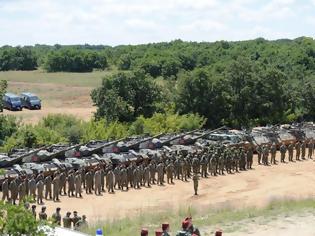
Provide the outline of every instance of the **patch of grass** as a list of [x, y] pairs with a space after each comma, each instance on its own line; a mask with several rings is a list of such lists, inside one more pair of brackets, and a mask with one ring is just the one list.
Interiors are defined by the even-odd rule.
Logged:
[[110, 75], [116, 71], [116, 69], [100, 71], [95, 71], [88, 73], [70, 73], [64, 72], [52, 73], [48, 73], [41, 70], [29, 71], [0, 71], [0, 78], [8, 81], [9, 82], [14, 82], [37, 83], [48, 83], [66, 85], [71, 86], [92, 87], [96, 87], [100, 85], [103, 77], [109, 75]]
[[211, 208], [202, 210], [197, 210], [191, 206], [187, 207], [182, 207], [177, 210], [171, 210], [156, 212], [141, 212], [138, 216], [131, 218], [126, 218], [112, 221], [98, 222], [90, 226], [85, 232], [90, 234], [94, 234], [97, 228], [103, 228], [104, 234], [109, 236], [130, 235], [138, 235], [141, 228], [144, 227], [148, 228], [150, 232], [154, 232], [154, 230], [160, 228], [163, 222], [169, 222], [171, 226], [171, 230], [174, 234], [180, 227], [181, 221], [187, 216], [192, 215], [193, 217], [194, 224], [200, 228], [206, 228], [208, 232], [214, 230], [219, 226], [224, 228], [226, 232], [232, 232], [242, 230], [241, 221], [261, 222], [264, 221], [264, 225], [269, 219], [272, 220], [276, 216], [302, 212], [304, 211], [315, 210], [315, 199], [294, 200], [288, 199], [283, 200], [275, 200], [270, 203], [266, 207], [260, 208], [251, 207], [243, 209], [234, 209], [230, 207], [215, 209]]

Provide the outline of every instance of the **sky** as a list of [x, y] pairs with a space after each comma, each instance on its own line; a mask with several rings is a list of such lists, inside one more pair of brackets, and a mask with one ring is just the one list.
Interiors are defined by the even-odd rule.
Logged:
[[206, 41], [211, 42], [221, 40], [234, 41], [252, 39], [262, 37], [266, 39], [295, 38], [302, 36], [315, 37], [315, 0], [73, 0], [0, 0], [0, 45], [9, 45], [60, 44], [101, 44], [106, 45], [137, 44], [166, 41], [181, 39], [187, 41]]

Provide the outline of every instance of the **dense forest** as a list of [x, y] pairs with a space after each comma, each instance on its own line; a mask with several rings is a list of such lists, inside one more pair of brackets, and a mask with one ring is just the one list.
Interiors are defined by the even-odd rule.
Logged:
[[56, 45], [52, 46], [40, 45], [21, 47], [15, 47], [5, 46], [0, 49], [0, 70], [31, 70], [37, 68], [41, 68], [50, 72], [64, 71], [69, 72], [88, 72], [94, 70], [114, 70], [118, 72], [107, 78], [104, 78], [102, 86], [94, 90], [91, 95], [94, 102], [98, 107], [96, 119], [104, 118], [108, 121], [133, 122], [140, 116], [147, 118], [156, 113], [165, 113], [168, 108], [179, 114], [194, 113], [206, 117], [206, 127], [216, 127], [223, 124], [239, 128], [246, 126], [260, 125], [288, 122], [299, 120], [315, 120], [315, 41], [311, 38], [302, 37], [294, 40], [287, 39], [271, 41], [260, 38], [253, 40], [234, 42], [221, 41], [210, 43], [185, 42], [178, 40], [167, 43], [159, 43], [140, 45], [125, 45], [113, 47], [98, 45], [76, 45], [68, 46]]

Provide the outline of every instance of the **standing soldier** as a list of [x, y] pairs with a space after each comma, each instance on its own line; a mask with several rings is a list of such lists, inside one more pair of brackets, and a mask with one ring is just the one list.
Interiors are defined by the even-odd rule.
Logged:
[[63, 219], [63, 227], [66, 228], [71, 228], [71, 226], [72, 220], [70, 216], [71, 214], [71, 212], [67, 212], [65, 217]]
[[296, 153], [296, 160], [299, 161], [300, 159], [301, 145], [301, 144], [298, 140], [295, 145]]
[[71, 197], [75, 196], [75, 186], [74, 175], [73, 173], [69, 173], [67, 180], [68, 182], [68, 197], [73, 196]]
[[269, 148], [266, 144], [265, 147], [263, 149], [263, 164], [267, 166], [269, 165]]
[[2, 201], [5, 201], [6, 199], [9, 200], [9, 182], [7, 178], [5, 178], [2, 184]]
[[18, 187], [16, 183], [16, 179], [15, 179], [13, 180], [12, 180], [9, 186], [10, 191], [11, 195], [11, 199], [13, 204], [15, 205], [16, 204], [15, 201], [17, 200], [18, 194]]
[[83, 185], [83, 189], [84, 188], [86, 187], [85, 178], [85, 173], [86, 175], [85, 170], [83, 166], [80, 170], [81, 177], [81, 181]]
[[120, 173], [121, 175], [120, 171], [120, 167], [118, 165], [114, 170], [114, 172], [113, 170], [115, 176], [115, 180], [114, 187], [120, 189], [121, 186], [120, 185], [121, 180], [120, 179]]
[[128, 183], [132, 189], [133, 185], [133, 165], [131, 164], [127, 167], [127, 171]]
[[262, 147], [259, 145], [258, 144], [256, 149], [258, 160], [258, 165], [261, 165], [262, 151]]
[[85, 174], [86, 186], [86, 194], [91, 194], [92, 192], [93, 179], [93, 175], [91, 171], [89, 171]]
[[281, 163], [285, 163], [285, 156], [287, 149], [286, 145], [283, 143], [282, 144], [280, 147], [281, 159]]
[[308, 158], [311, 159], [312, 159], [313, 154], [314, 150], [314, 144], [313, 139], [310, 139], [309, 143], [308, 144]]
[[31, 210], [33, 217], [34, 215], [35, 221], [36, 219], [36, 215], [37, 217], [36, 210], [36, 205], [32, 205]]
[[167, 183], [169, 184], [171, 184], [169, 183], [174, 184], [173, 179], [174, 166], [171, 161], [167, 166], [166, 169], [167, 179]]
[[29, 191], [31, 197], [32, 195], [34, 202], [36, 198], [36, 181], [33, 175], [29, 181]]
[[253, 159], [253, 149], [251, 146], [248, 148], [247, 155], [247, 169], [252, 169]]
[[276, 153], [277, 149], [275, 143], [273, 143], [270, 150], [271, 156], [271, 164], [276, 164]]
[[151, 184], [155, 184], [156, 167], [154, 162], [152, 160], [149, 166], [150, 170], [150, 180]]
[[50, 175], [46, 177], [44, 182], [45, 186], [45, 198], [47, 201], [48, 195], [50, 200], [51, 198], [52, 200], [52, 179], [51, 175]]
[[61, 216], [60, 212], [61, 208], [59, 207], [57, 207], [56, 210], [55, 214], [54, 212], [52, 216], [53, 222], [54, 223], [60, 226], [61, 226]]
[[107, 181], [106, 185], [108, 189], [109, 194], [110, 192], [114, 193], [114, 174], [112, 170], [110, 168], [106, 176]]
[[293, 162], [293, 157], [294, 143], [292, 142], [288, 145], [288, 149], [287, 147], [289, 155], [289, 163], [290, 161]]
[[44, 185], [43, 180], [39, 180], [36, 185], [37, 191], [37, 203], [39, 204], [43, 204], [43, 197]]
[[96, 195], [101, 195], [101, 173], [99, 169], [95, 172], [94, 179], [96, 180], [94, 181], [95, 185], [95, 190], [94, 188], [95, 194]]
[[24, 181], [25, 191], [25, 196], [28, 196], [29, 194], [29, 179], [27, 175]]
[[140, 187], [140, 172], [138, 167], [137, 166], [134, 170], [133, 175], [134, 179], [134, 183], [133, 185], [136, 190], [136, 188], [139, 189]]
[[25, 183], [23, 180], [19, 185], [18, 187], [19, 201], [20, 203], [23, 202], [24, 198], [25, 198], [25, 194], [26, 190]]
[[[102, 166], [100, 170], [101, 176], [101, 191], [104, 192], [105, 192], [105, 171], [103, 167]], [[128, 181], [127, 183], [127, 189], [128, 187]]]
[[59, 183], [60, 185], [60, 178], [58, 173], [54, 178], [52, 182], [53, 188], [53, 201], [59, 201], [59, 197], [60, 187]]
[[195, 195], [198, 195], [198, 187], [199, 177], [197, 173], [196, 172], [193, 176], [193, 180], [194, 188]]
[[201, 163], [201, 169], [202, 169], [201, 173], [201, 177], [203, 177], [207, 178], [208, 173], [207, 172], [208, 161], [206, 155], [203, 155]]
[[159, 185], [163, 185], [164, 173], [164, 166], [162, 162], [157, 166], [158, 177], [158, 181], [157, 184]]
[[[39, 214], [39, 220], [42, 221], [46, 221], [47, 219], [46, 207], [44, 205], [41, 209], [41, 212]], [[41, 179], [40, 181], [43, 183], [43, 182]]]
[[75, 196], [78, 197], [78, 194], [81, 199], [82, 195], [82, 188], [81, 177], [81, 173], [78, 173], [75, 177]]
[[64, 195], [67, 195], [66, 187], [67, 177], [65, 170], [64, 172], [60, 173], [59, 178], [59, 186], [60, 190], [59, 194], [62, 195], [62, 191]]
[[306, 148], [307, 144], [306, 146], [306, 140], [303, 140], [301, 146], [301, 157], [304, 161], [305, 160], [306, 154]]
[[147, 187], [150, 187], [150, 170], [148, 166], [147, 165], [144, 169], [144, 187], [147, 183]]

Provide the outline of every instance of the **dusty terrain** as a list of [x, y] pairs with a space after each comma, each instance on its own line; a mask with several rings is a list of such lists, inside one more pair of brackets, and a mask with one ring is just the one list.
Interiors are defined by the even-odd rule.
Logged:
[[90, 222], [99, 220], [119, 218], [133, 215], [148, 211], [163, 210], [171, 208], [175, 209], [182, 206], [194, 206], [198, 208], [217, 207], [229, 206], [240, 208], [247, 206], [263, 206], [272, 200], [286, 198], [293, 198], [298, 199], [302, 198], [315, 197], [314, 186], [315, 178], [315, 174], [314, 170], [315, 164], [312, 160], [307, 160], [296, 163], [282, 164], [267, 167], [255, 165], [255, 170], [250, 170], [237, 174], [207, 178], [200, 181], [199, 196], [193, 196], [193, 185], [191, 181], [189, 182], [176, 181], [174, 185], [157, 186], [155, 185], [150, 188], [143, 188], [140, 190], [131, 190], [124, 192], [117, 190], [115, 194], [104, 193], [103, 196], [87, 195], [84, 194], [82, 199], [76, 198], [61, 197], [61, 202], [55, 203], [48, 201], [45, 202], [48, 208], [50, 214], [57, 206], [61, 207], [63, 212], [76, 210], [81, 214], [86, 214]]

